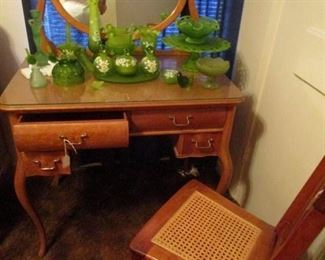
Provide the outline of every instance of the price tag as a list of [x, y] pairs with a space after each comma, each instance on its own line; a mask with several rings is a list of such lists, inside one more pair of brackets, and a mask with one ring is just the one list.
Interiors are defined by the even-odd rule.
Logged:
[[70, 167], [70, 156], [67, 154], [65, 154], [62, 158], [62, 166], [63, 168]]
[[64, 152], [64, 156], [62, 158], [62, 167], [65, 168], [70, 167], [71, 160], [67, 149], [67, 145], [68, 145], [72, 148], [75, 153], [77, 153], [77, 152], [74, 146], [68, 139], [64, 138], [63, 140]]

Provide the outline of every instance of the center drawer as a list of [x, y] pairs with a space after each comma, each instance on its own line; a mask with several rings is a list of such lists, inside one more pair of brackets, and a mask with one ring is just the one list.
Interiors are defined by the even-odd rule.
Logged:
[[21, 116], [18, 121], [13, 127], [13, 133], [17, 148], [21, 151], [42, 151], [61, 150], [64, 148], [63, 144], [65, 139], [69, 140], [77, 149], [120, 147], [124, 147], [128, 146], [129, 134], [128, 122], [125, 113], [113, 113], [95, 112], [93, 113], [35, 114], [26, 114]]
[[225, 107], [222, 108], [200, 108], [176, 109], [144, 111], [132, 111], [130, 115], [130, 127], [132, 134], [145, 134], [156, 133], [160, 131], [165, 132], [183, 132], [187, 130], [208, 129], [213, 129], [222, 128], [225, 124], [227, 112]]

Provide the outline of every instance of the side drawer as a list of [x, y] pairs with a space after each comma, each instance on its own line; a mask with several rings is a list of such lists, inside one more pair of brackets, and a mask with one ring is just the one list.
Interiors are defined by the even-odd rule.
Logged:
[[178, 158], [194, 157], [217, 156], [219, 155], [222, 133], [201, 133], [199, 134], [183, 134], [178, 137], [175, 143], [174, 148], [175, 156]]
[[22, 159], [24, 165], [24, 169], [26, 176], [45, 176], [66, 175], [71, 174], [71, 170], [70, 165], [63, 165], [64, 158], [64, 151], [60, 152], [33, 152], [21, 153]]
[[62, 114], [28, 115], [22, 115], [18, 123], [13, 126], [13, 132], [17, 148], [21, 151], [44, 151], [63, 150], [63, 139], [67, 139], [74, 144], [76, 149], [95, 148], [124, 147], [128, 146], [129, 132], [128, 122], [124, 113], [119, 113], [114, 115], [103, 113], [98, 114], [94, 113], [86, 113], [72, 114]]
[[142, 111], [132, 111], [130, 115], [130, 129], [131, 133], [138, 133], [157, 132], [161, 131], [170, 132], [174, 131], [174, 132], [187, 130], [206, 129], [214, 129], [223, 127], [225, 123], [227, 113], [226, 108], [214, 108], [198, 109], [193, 108], [189, 109], [162, 110]]

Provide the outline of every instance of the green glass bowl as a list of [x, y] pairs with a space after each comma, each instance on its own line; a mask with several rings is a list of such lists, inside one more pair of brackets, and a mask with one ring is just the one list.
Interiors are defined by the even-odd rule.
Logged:
[[201, 17], [200, 16], [198, 20], [192, 20], [194, 19], [190, 16], [183, 16], [176, 21], [176, 25], [180, 32], [184, 34], [190, 38], [190, 39], [194, 39], [194, 41], [198, 39], [204, 38], [213, 32], [219, 30], [219, 24], [217, 20], [206, 17]]
[[213, 77], [225, 74], [229, 69], [230, 65], [229, 61], [226, 61], [219, 57], [218, 58], [206, 57], [202, 57], [204, 58], [200, 58], [196, 61], [196, 65], [198, 69], [201, 73], [210, 77]]

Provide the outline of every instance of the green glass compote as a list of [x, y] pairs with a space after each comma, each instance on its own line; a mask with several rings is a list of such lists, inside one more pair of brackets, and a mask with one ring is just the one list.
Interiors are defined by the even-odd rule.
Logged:
[[203, 74], [207, 76], [207, 80], [205, 81], [203, 86], [206, 88], [211, 89], [215, 89], [219, 87], [217, 80], [217, 77], [222, 75], [226, 73], [229, 69], [230, 65], [229, 61], [226, 61], [219, 57], [218, 58], [206, 57], [202, 57], [204, 58], [200, 58], [196, 61], [196, 65], [199, 71]]
[[190, 54], [188, 58], [182, 66], [182, 70], [189, 72], [197, 72], [196, 62], [202, 52], [219, 52], [224, 51], [230, 48], [230, 44], [227, 40], [214, 36], [212, 33], [219, 30], [219, 24], [217, 20], [206, 17], [200, 17], [196, 19], [189, 16], [183, 16], [176, 21], [176, 25], [180, 32], [180, 35], [171, 35], [164, 38], [163, 41], [166, 44], [178, 50], [187, 52]]
[[219, 24], [217, 20], [209, 18], [210, 17], [199, 17], [198, 19], [194, 19], [190, 16], [183, 16], [176, 21], [176, 25], [180, 32], [187, 36], [186, 37], [185, 41], [192, 44], [201, 44], [205, 42], [206, 41], [206, 37], [212, 33], [213, 32], [219, 30]]

